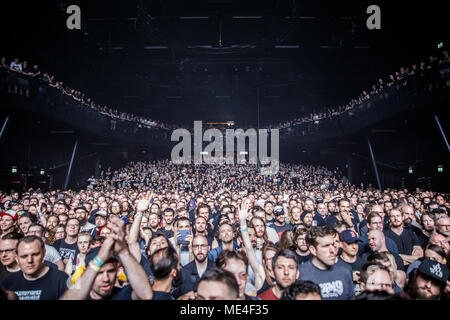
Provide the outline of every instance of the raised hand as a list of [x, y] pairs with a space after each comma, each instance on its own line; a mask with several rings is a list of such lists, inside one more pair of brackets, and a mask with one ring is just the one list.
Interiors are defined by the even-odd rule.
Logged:
[[125, 223], [120, 218], [114, 217], [109, 221], [107, 226], [111, 229], [111, 233], [109, 237], [110, 238], [114, 239], [114, 243], [113, 250], [115, 254], [119, 254], [128, 247], [127, 243], [125, 239]]

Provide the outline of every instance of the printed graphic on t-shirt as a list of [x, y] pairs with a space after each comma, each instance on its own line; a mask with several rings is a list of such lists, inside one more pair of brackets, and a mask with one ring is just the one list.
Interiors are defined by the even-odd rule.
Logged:
[[42, 293], [42, 290], [33, 290], [29, 291], [15, 291], [16, 294], [19, 300], [40, 300], [40, 297]]
[[66, 248], [60, 248], [59, 250], [60, 256], [61, 254], [62, 259], [73, 259], [75, 255], [75, 250]]
[[337, 281], [321, 283], [319, 285], [321, 289], [321, 292], [322, 298], [334, 298], [338, 297], [342, 295], [344, 291], [344, 286], [342, 281], [340, 280], [335, 280]]

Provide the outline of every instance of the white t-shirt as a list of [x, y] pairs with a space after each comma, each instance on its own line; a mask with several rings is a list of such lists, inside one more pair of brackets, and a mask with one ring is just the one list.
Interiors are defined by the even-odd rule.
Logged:
[[46, 253], [44, 259], [45, 260], [51, 262], [55, 264], [59, 261], [62, 260], [61, 256], [57, 250], [52, 246], [45, 244]]
[[13, 60], [10, 65], [10, 68], [16, 71], [22, 71], [22, 65], [19, 61], [19, 64], [16, 64]]

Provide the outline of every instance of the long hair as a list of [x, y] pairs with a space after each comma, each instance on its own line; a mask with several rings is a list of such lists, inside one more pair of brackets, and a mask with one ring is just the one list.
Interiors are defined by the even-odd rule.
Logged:
[[268, 283], [270, 287], [273, 287], [275, 285], [272, 280], [265, 262], [265, 256], [268, 251], [274, 251], [275, 253], [278, 252], [278, 248], [274, 245], [270, 243], [266, 244], [268, 245], [265, 245], [262, 252], [263, 266], [264, 269], [266, 282]]

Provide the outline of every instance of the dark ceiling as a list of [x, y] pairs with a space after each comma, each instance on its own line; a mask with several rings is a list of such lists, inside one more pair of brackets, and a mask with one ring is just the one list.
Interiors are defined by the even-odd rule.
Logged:
[[[261, 124], [278, 122], [329, 106], [343, 105], [368, 87], [378, 78], [426, 58], [433, 50], [438, 42], [448, 38], [444, 11], [437, 10], [438, 1], [427, 1], [428, 6], [410, 3], [378, 1], [382, 15], [382, 29], [373, 31], [366, 28], [366, 8], [373, 2], [367, 1], [230, 0], [219, 0], [97, 1], [52, 1], [2, 3], [2, 42], [10, 44], [0, 51], [10, 59], [17, 56], [41, 67], [72, 87], [80, 89], [99, 103], [172, 123], [190, 123], [194, 120], [234, 120], [238, 124], [257, 124], [258, 93]], [[64, 8], [69, 4], [80, 5], [82, 16], [82, 31], [71, 31], [66, 28], [67, 15]]]

